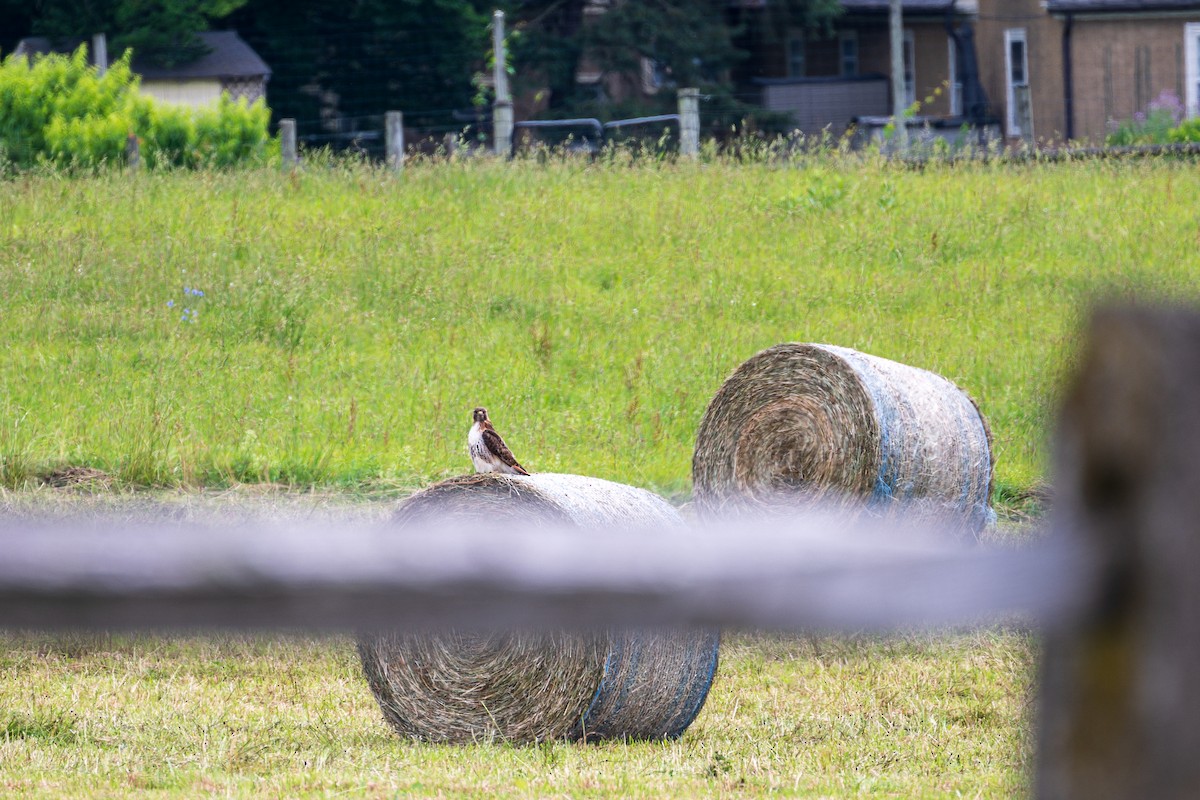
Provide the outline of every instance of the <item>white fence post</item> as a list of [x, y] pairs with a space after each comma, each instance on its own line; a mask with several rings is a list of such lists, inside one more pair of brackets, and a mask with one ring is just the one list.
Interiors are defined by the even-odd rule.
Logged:
[[388, 166], [394, 169], [400, 169], [403, 165], [405, 156], [404, 147], [403, 114], [399, 111], [388, 111], [385, 116], [386, 138], [386, 159]]
[[296, 122], [294, 118], [280, 119], [279, 128], [281, 143], [282, 169], [287, 170], [295, 168], [298, 162], [296, 131]]
[[698, 156], [700, 127], [699, 118], [699, 88], [684, 88], [679, 90], [678, 101], [680, 120], [680, 153], [685, 156], [692, 157]]

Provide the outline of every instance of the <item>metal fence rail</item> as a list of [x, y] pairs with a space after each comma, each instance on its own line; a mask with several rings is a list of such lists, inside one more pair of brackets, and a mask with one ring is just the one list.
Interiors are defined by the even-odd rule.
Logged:
[[[514, 124], [515, 132], [526, 130], [532, 131], [543, 130], [579, 130], [585, 132], [577, 142], [580, 148], [594, 153], [601, 149], [616, 133], [626, 129], [662, 123], [674, 123], [679, 130], [682, 125], [682, 117], [678, 114], [662, 114], [603, 122], [595, 118], [577, 118], [553, 120], [527, 120], [519, 121]], [[514, 152], [520, 140], [514, 132], [513, 146]]]

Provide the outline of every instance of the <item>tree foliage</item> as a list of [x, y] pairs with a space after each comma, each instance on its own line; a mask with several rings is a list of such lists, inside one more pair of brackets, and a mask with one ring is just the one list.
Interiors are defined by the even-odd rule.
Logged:
[[141, 57], [164, 66], [172, 66], [193, 60], [205, 52], [204, 45], [197, 39], [196, 33], [209, 29], [211, 21], [222, 19], [245, 4], [248, 0], [86, 0], [35, 0], [31, 5], [32, 33], [56, 39], [86, 38], [101, 32], [108, 34], [113, 52], [120, 52], [130, 47]]
[[[840, 0], [775, 0], [761, 4], [708, 0], [613, 0], [606, 4], [575, 0], [195, 0], [0, 0], [0, 20], [27, 26], [31, 32], [62, 39], [107, 32], [112, 53], [131, 46], [139, 56], [167, 66], [184, 63], [200, 54], [203, 47], [194, 34], [216, 25], [237, 29], [273, 69], [268, 91], [276, 117], [293, 117], [307, 124], [342, 118], [353, 130], [356, 118], [379, 115], [387, 109], [402, 109], [410, 126], [452, 125], [451, 110], [469, 108], [476, 91], [471, 78], [488, 67], [490, 12], [497, 6], [509, 13], [510, 62], [516, 66], [517, 89], [549, 89], [549, 104], [556, 114], [612, 115], [662, 109], [619, 105], [620, 98], [604, 91], [611, 81], [582, 85], [575, 79], [580, 67], [634, 83], [648, 63], [665, 87], [692, 85], [732, 102], [733, 87], [749, 50], [793, 28], [820, 30], [840, 11]], [[674, 93], [665, 91], [659, 101], [667, 104]]]
[[731, 94], [733, 70], [749, 55], [746, 48], [750, 37], [759, 42], [783, 35], [790, 28], [825, 30], [840, 11], [839, 0], [782, 0], [748, 8], [722, 0], [645, 0], [609, 3], [601, 13], [586, 14], [587, 0], [535, 0], [519, 4], [524, 34], [520, 61], [540, 64], [552, 90], [552, 104], [574, 108], [603, 106], [612, 100], [603, 94], [603, 80], [596, 89], [580, 89], [575, 82], [575, 68], [585, 56], [589, 65], [605, 75], [639, 75], [645, 58], [666, 85], [701, 87], [706, 93]]
[[351, 117], [380, 113], [391, 108], [405, 110], [408, 124], [429, 124], [434, 121], [419, 112], [469, 106], [472, 94], [471, 76], [482, 67], [488, 52], [490, 14], [494, 3], [484, 0], [360, 0], [350, 3], [327, 0], [254, 0], [228, 20], [274, 69], [271, 86], [272, 105], [277, 115], [312, 121], [335, 113]]

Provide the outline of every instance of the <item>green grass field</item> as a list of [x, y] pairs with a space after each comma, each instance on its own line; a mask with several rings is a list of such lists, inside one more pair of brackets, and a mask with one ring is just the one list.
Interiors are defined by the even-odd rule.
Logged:
[[1056, 166], [895, 169], [881, 165], [786, 167], [721, 163], [627, 168], [556, 162], [546, 165], [416, 165], [399, 176], [357, 167], [314, 167], [290, 178], [276, 172], [26, 177], [0, 183], [0, 337], [0, 484], [14, 489], [63, 466], [91, 466], [126, 486], [193, 487], [265, 482], [398, 491], [470, 469], [464, 445], [472, 406], [485, 404], [519, 458], [537, 471], [581, 472], [653, 488], [675, 497], [687, 494], [694, 434], [707, 402], [729, 372], [757, 350], [785, 340], [842, 344], [940, 372], [972, 392], [993, 425], [1000, 485], [1024, 488], [1046, 477], [1046, 438], [1059, 380], [1070, 361], [1082, 315], [1096, 298], [1143, 295], [1193, 298], [1200, 174], [1189, 164], [1086, 163]]
[[[464, 445], [472, 406], [486, 404], [517, 456], [533, 470], [589, 473], [687, 499], [694, 433], [710, 396], [742, 359], [783, 340], [841, 344], [943, 373], [973, 393], [994, 428], [1001, 503], [1046, 480], [1055, 403], [1089, 305], [1101, 299], [1195, 299], [1200, 175], [1190, 162], [935, 166], [918, 171], [825, 158], [799, 167], [726, 163], [620, 166], [576, 162], [416, 164], [398, 176], [352, 164], [312, 165], [300, 173], [26, 175], [0, 184], [0, 506], [6, 511], [147, 502], [220, 505], [254, 495], [320, 505], [328, 497], [377, 510], [411, 488], [470, 468]], [[706, 709], [679, 742], [440, 747], [401, 742], [384, 726], [347, 639], [203, 636], [149, 638], [0, 634], [0, 795], [108, 797], [274, 796], [604, 796], [1009, 797], [1028, 783], [1035, 638], [1016, 626], [971, 633], [844, 638], [732, 635]], [[42, 485], [71, 466], [98, 469], [87, 496]]]

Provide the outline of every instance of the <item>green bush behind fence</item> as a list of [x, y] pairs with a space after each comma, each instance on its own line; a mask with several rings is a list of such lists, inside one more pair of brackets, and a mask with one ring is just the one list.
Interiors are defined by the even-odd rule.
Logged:
[[29, 61], [24, 56], [10, 55], [0, 65], [0, 159], [10, 167], [27, 168], [47, 163], [88, 167], [122, 162], [130, 136], [137, 136], [141, 161], [150, 168], [224, 167], [239, 163], [265, 163], [278, 149], [268, 133], [270, 111], [261, 100], [251, 104], [223, 95], [216, 105], [196, 108], [162, 102], [140, 92], [138, 77], [131, 71], [129, 50], [103, 73], [87, 62], [86, 48], [81, 46], [70, 56], [51, 54]]

